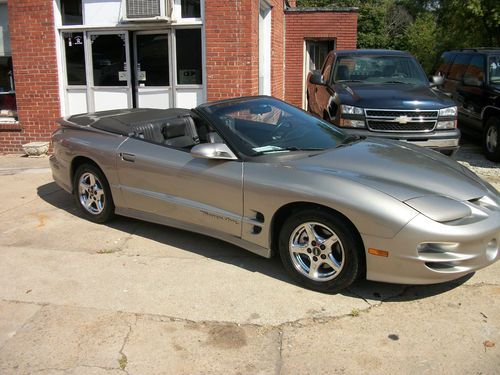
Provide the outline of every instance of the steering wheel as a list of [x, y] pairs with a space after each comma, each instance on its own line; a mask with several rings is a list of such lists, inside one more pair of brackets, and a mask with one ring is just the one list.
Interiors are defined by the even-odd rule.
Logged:
[[283, 119], [279, 121], [271, 133], [272, 139], [278, 139], [282, 138], [283, 135], [287, 133], [291, 130], [293, 129], [293, 125], [289, 120]]
[[395, 73], [390, 77], [395, 78], [407, 78], [407, 75], [405, 73], [399, 72], [397, 73]]

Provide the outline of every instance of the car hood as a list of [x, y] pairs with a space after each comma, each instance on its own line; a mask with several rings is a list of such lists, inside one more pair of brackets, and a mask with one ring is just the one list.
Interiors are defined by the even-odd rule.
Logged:
[[487, 187], [481, 179], [453, 160], [434, 151], [396, 141], [368, 138], [327, 151], [310, 157], [293, 160], [286, 162], [287, 166], [314, 173], [329, 174], [344, 178], [350, 179], [383, 192], [402, 201], [427, 195], [441, 195], [464, 201], [482, 197], [488, 193]]
[[340, 100], [342, 104], [352, 105], [363, 108], [409, 109], [417, 108], [422, 110], [429, 109], [439, 109], [456, 105], [451, 99], [437, 90], [433, 90], [428, 86], [422, 85], [400, 84], [371, 84], [353, 83], [348, 85], [344, 84], [336, 84], [334, 87], [335, 92], [340, 96]]

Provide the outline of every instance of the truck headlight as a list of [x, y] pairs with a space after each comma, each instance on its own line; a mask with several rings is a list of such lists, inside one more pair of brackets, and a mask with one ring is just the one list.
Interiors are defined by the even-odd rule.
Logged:
[[445, 108], [439, 110], [439, 116], [442, 117], [453, 117], [457, 116], [457, 107], [455, 106], [451, 107]]
[[438, 121], [436, 127], [436, 129], [440, 130], [447, 129], [452, 129], [456, 128], [457, 124], [456, 120], [449, 120], [445, 121]]
[[342, 114], [359, 115], [364, 115], [364, 110], [361, 108], [353, 106], [347, 105], [341, 105], [341, 112]]

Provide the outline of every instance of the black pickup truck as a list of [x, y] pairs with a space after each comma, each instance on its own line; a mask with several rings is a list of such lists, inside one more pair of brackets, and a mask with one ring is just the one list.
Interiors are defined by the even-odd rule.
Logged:
[[414, 57], [406, 52], [387, 50], [344, 50], [330, 52], [326, 58], [321, 71], [313, 71], [308, 78], [307, 97], [308, 111], [355, 135], [371, 136], [395, 139], [434, 149], [451, 156], [458, 148], [460, 133], [457, 127], [457, 108], [455, 102], [434, 87], [443, 83], [442, 77], [433, 77], [433, 83], [429, 82], [422, 68]]

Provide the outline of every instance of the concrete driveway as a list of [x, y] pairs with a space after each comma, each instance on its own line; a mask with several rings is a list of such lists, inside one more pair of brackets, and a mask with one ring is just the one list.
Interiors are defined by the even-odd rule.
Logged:
[[[455, 282], [430, 286], [405, 286], [361, 281], [342, 294], [326, 295], [310, 291], [296, 285], [287, 277], [277, 259], [267, 260], [220, 241], [194, 234], [125, 218], [118, 218], [108, 225], [97, 225], [80, 218], [71, 197], [52, 182], [47, 159], [32, 159], [3, 155], [0, 159], [0, 374], [385, 374], [389, 373], [422, 374], [498, 374], [500, 367], [500, 263]], [[498, 179], [487, 176], [499, 188]]]

